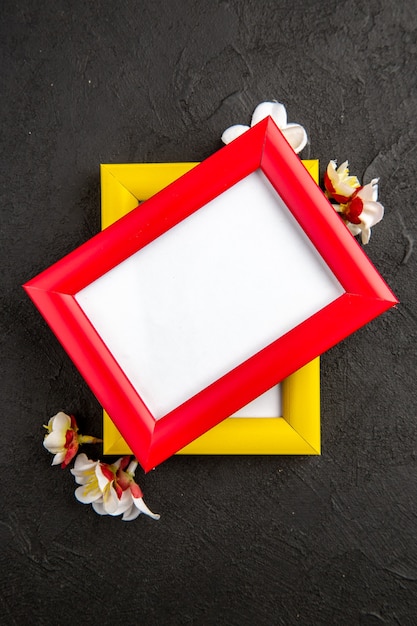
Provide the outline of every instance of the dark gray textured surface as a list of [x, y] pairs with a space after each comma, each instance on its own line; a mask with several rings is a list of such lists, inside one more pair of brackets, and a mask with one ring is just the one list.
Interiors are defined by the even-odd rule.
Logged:
[[[416, 112], [417, 3], [413, 0], [283, 1], [158, 0], [109, 2], [3, 0], [1, 7], [1, 291], [1, 502], [0, 621], [5, 624], [258, 624], [262, 625], [387, 624], [413, 625], [417, 622], [416, 299]], [[60, 408], [77, 414], [83, 432], [100, 433], [100, 408], [53, 336], [19, 286], [99, 230], [99, 162], [199, 161], [220, 147], [220, 134], [230, 123], [247, 122], [256, 103], [273, 97], [287, 104], [290, 120], [305, 124], [311, 141], [303, 157], [350, 160], [353, 174], [381, 177], [380, 196], [386, 208], [385, 220], [375, 228], [367, 252], [403, 303], [328, 352], [322, 359], [322, 456], [318, 458], [274, 457], [177, 457], [148, 475], [137, 474], [149, 506], [163, 515], [158, 523], [143, 517], [132, 523], [97, 516], [90, 508], [75, 504], [71, 474], [49, 466], [51, 460], [41, 445], [43, 423]]]

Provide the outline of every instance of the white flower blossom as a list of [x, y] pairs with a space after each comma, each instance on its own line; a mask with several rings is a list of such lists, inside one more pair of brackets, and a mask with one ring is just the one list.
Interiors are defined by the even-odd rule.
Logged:
[[45, 427], [48, 432], [44, 438], [43, 444], [46, 449], [54, 455], [52, 465], [62, 464], [62, 467], [66, 467], [76, 455], [81, 444], [86, 443], [96, 443], [102, 440], [91, 436], [85, 436], [78, 433], [78, 427], [74, 416], [70, 416], [61, 411], [51, 418]]
[[361, 239], [363, 244], [367, 244], [370, 239], [372, 227], [383, 219], [384, 213], [384, 208], [382, 204], [377, 201], [378, 197], [378, 179], [373, 179], [372, 181], [355, 192], [352, 197], [346, 205], [340, 205], [339, 210], [342, 214], [351, 233], [355, 236], [361, 234]]
[[111, 465], [88, 459], [85, 454], [80, 454], [76, 459], [74, 467], [71, 471], [75, 478], [76, 483], [80, 485], [75, 491], [75, 495], [78, 501], [85, 504], [91, 504], [96, 513], [103, 515], [109, 515], [114, 516], [121, 515], [124, 521], [134, 520], [141, 512], [156, 520], [161, 517], [151, 512], [143, 501], [142, 492], [133, 478], [137, 465], [136, 461], [131, 462], [128, 468], [124, 470], [129, 457], [122, 457]]
[[339, 213], [352, 235], [361, 235], [362, 244], [368, 244], [371, 234], [371, 227], [381, 221], [384, 215], [384, 206], [378, 202], [378, 179], [374, 179], [366, 185], [361, 186], [357, 177], [349, 175], [348, 161], [337, 167], [335, 161], [329, 161], [324, 178], [324, 183], [327, 197], [341, 204], [332, 204], [333, 208]]
[[[284, 105], [277, 102], [263, 102], [257, 106], [252, 116], [251, 127], [252, 127], [266, 117], [270, 116], [274, 121], [283, 134], [286, 139], [296, 153], [299, 153], [305, 146], [308, 140], [306, 131], [301, 125], [287, 122], [287, 113]], [[228, 144], [251, 128], [245, 125], [234, 125], [225, 130], [222, 136], [223, 143]]]
[[66, 432], [70, 427], [71, 421], [68, 415], [62, 412], [61, 411], [49, 420], [47, 427], [48, 433], [45, 437], [43, 443], [44, 447], [50, 452], [55, 455], [51, 465], [55, 465], [60, 463], [64, 460], [66, 452], [65, 446], [66, 438]]
[[332, 197], [338, 202], [342, 203], [348, 201], [355, 191], [360, 185], [358, 178], [349, 174], [349, 166], [348, 161], [343, 162], [338, 168], [335, 161], [331, 160], [328, 165], [324, 177], [324, 183], [327, 195]]

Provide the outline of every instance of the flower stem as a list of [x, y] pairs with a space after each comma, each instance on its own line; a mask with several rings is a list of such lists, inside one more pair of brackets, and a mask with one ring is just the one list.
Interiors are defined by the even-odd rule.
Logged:
[[77, 435], [77, 439], [79, 444], [90, 443], [99, 443], [103, 441], [102, 439], [91, 436]]
[[138, 465], [138, 463], [135, 459], [131, 461], [127, 469], [126, 468], [126, 472], [132, 475], [133, 478]]

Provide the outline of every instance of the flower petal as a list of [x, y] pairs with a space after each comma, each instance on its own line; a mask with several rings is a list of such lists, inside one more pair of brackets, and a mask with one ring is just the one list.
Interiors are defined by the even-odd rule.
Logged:
[[284, 136], [293, 149], [297, 154], [306, 146], [308, 139], [307, 134], [305, 130], [301, 125], [297, 124], [288, 124], [286, 127], [281, 129]]
[[98, 485], [100, 489], [103, 493], [109, 484], [113, 481], [115, 476], [111, 470], [109, 465], [102, 463], [98, 463], [95, 469], [96, 477], [97, 477]]
[[100, 499], [92, 503], [92, 508], [93, 506], [94, 511], [100, 515], [107, 515], [106, 511], [105, 511], [102, 499]]
[[359, 226], [361, 230], [361, 240], [364, 245], [368, 243], [370, 239], [371, 233], [371, 228], [380, 221], [382, 220], [384, 213], [384, 207], [378, 202], [369, 201], [364, 203], [363, 208], [361, 215], [361, 223]]
[[75, 481], [78, 485], [84, 485], [92, 481], [92, 475], [90, 474], [83, 474], [85, 475], [80, 475], [78, 476], [74, 475]]
[[119, 469], [122, 471], [124, 471], [129, 464], [130, 459], [130, 455], [126, 455], [118, 460], [119, 461], [118, 468]]
[[142, 498], [143, 494], [142, 490], [141, 489], [137, 483], [133, 480], [132, 480], [129, 486], [130, 487], [130, 491], [132, 495], [132, 497], [137, 498]]
[[249, 130], [249, 126], [241, 125], [235, 125], [226, 129], [223, 133], [221, 138], [224, 144], [228, 144], [248, 130]]
[[71, 468], [70, 472], [74, 475], [75, 481], [76, 483], [80, 485], [85, 484], [89, 483], [87, 482], [97, 481], [94, 468], [93, 468], [78, 473], [74, 472]]
[[125, 457], [121, 457], [117, 460], [113, 463], [114, 464], [107, 466], [112, 468], [112, 471], [116, 472], [119, 469], [122, 462], [124, 458]]
[[51, 418], [48, 423], [48, 428], [54, 431], [56, 430], [61, 431], [65, 431], [71, 428], [71, 419], [68, 415], [61, 411]]
[[123, 514], [130, 509], [133, 505], [133, 500], [131, 494], [129, 490], [127, 490], [123, 492], [121, 497], [118, 502], [117, 514]]
[[119, 503], [119, 499], [115, 490], [111, 484], [108, 484], [108, 487], [102, 492], [104, 507], [106, 513], [112, 515], [117, 514], [118, 507]]
[[85, 453], [80, 453], [77, 457], [75, 461], [73, 469], [72, 468], [71, 473], [74, 473], [75, 471], [84, 469], [87, 465], [89, 466], [92, 462], [87, 456]]
[[365, 245], [369, 242], [371, 234], [371, 229], [369, 228], [364, 227], [361, 231], [361, 240], [364, 245]]
[[132, 480], [133, 480], [131, 476], [126, 472], [120, 469], [119, 469], [116, 474], [116, 480], [114, 484], [122, 491], [124, 491], [128, 489]]
[[139, 509], [132, 503], [132, 505], [130, 509], [129, 509], [123, 514], [122, 519], [124, 521], [132, 521], [136, 519], [141, 513]]
[[139, 510], [140, 512], [145, 514], [156, 520], [160, 520], [160, 516], [159, 514], [155, 514], [151, 511], [150, 510], [144, 502], [142, 498], [133, 498], [133, 501], [135, 505]]
[[367, 226], [373, 226], [382, 220], [384, 215], [384, 209], [383, 205], [378, 202], [368, 201], [364, 202], [364, 206], [363, 211], [361, 215], [362, 223]]
[[376, 202], [378, 199], [378, 185], [379, 179], [377, 178], [371, 180], [371, 183], [373, 191], [373, 195], [372, 199]]
[[343, 204], [347, 203], [360, 187], [360, 183], [356, 176], [350, 176], [349, 173], [348, 161], [343, 162], [338, 168], [335, 160], [330, 160], [325, 173], [324, 180], [327, 195], [331, 197], [338, 202]]
[[353, 236], [356, 236], [360, 234], [361, 232], [361, 227], [355, 224], [353, 224], [349, 222], [345, 222], [346, 225]]
[[378, 195], [378, 179], [373, 179], [372, 181], [364, 186], [360, 190], [356, 195], [361, 198], [363, 202], [369, 201], [376, 202]]
[[271, 116], [274, 121], [279, 128], [284, 128], [287, 124], [287, 115], [285, 106], [283, 104], [276, 102], [263, 102], [256, 107], [252, 116], [251, 126], [253, 126], [262, 120], [269, 116]]
[[51, 465], [53, 466], [61, 464], [65, 458], [66, 454], [66, 451], [56, 453], [52, 461]]
[[64, 450], [65, 446], [66, 439], [65, 437], [66, 431], [55, 431], [55, 430], [50, 433], [46, 435], [43, 441], [43, 446], [51, 453], [55, 454]]
[[101, 491], [95, 486], [91, 484], [86, 484], [88, 485], [83, 485], [79, 487], [75, 491], [75, 496], [78, 501], [84, 504], [89, 504], [98, 500], [102, 497]]
[[90, 472], [95, 468], [99, 461], [94, 461], [89, 459], [85, 453], [80, 453], [76, 458], [73, 468], [70, 470], [73, 475], [76, 476], [80, 474], [84, 474], [86, 472]]
[[75, 440], [68, 448], [66, 452], [65, 457], [63, 461], [63, 468], [65, 468], [72, 460], [76, 455], [78, 450], [79, 445], [77, 440]]

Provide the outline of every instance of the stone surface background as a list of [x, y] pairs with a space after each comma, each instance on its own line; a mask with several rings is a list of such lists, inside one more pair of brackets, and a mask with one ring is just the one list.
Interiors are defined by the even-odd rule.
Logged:
[[[163, 0], [79, 1], [3, 0], [0, 10], [1, 90], [1, 274], [0, 361], [1, 435], [0, 610], [2, 624], [121, 624], [128, 625], [225, 624], [230, 625], [415, 624], [417, 619], [416, 300], [416, 112], [417, 3], [413, 0], [325, 0]], [[221, 132], [232, 123], [247, 122], [256, 103], [272, 98], [286, 103], [290, 120], [303, 123], [311, 140], [302, 157], [320, 158], [322, 169], [330, 158], [349, 159], [352, 171], [367, 180], [380, 175], [380, 197], [386, 208], [386, 219], [375, 228], [367, 252], [402, 303], [328, 352], [322, 359], [322, 457], [312, 458], [280, 457], [174, 457], [147, 475], [136, 472], [149, 506], [162, 514], [159, 523], [143, 517], [130, 524], [99, 515], [74, 501], [72, 475], [50, 465], [51, 458], [42, 447], [42, 424], [60, 409], [77, 414], [82, 432], [101, 433], [100, 407], [19, 285], [99, 231], [99, 162], [199, 161], [219, 149]]]

